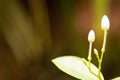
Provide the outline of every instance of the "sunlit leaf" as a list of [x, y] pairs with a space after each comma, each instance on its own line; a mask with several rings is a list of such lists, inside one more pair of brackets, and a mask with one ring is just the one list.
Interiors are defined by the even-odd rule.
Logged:
[[[84, 59], [88, 65], [88, 62], [83, 58], [78, 57], [74, 56], [61, 56], [63, 57], [59, 57], [52, 60], [52, 61], [59, 69], [68, 74], [76, 78], [84, 80], [99, 80], [98, 77], [94, 76], [96, 75], [91, 74], [88, 68], [85, 64], [83, 60]], [[92, 64], [91, 63], [91, 68], [94, 73], [98, 74], [98, 69]], [[104, 80], [103, 76], [101, 73], [102, 80]]]
[[117, 78], [111, 79], [112, 80], [120, 80], [120, 77], [115, 77]]

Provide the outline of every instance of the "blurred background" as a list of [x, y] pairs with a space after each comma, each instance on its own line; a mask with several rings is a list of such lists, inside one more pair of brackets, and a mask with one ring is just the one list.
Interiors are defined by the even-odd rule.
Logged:
[[[102, 71], [106, 80], [108, 80], [115, 77], [120, 76], [120, 30], [119, 32], [120, 24], [120, 0], [0, 0], [0, 80], [78, 80], [64, 73], [58, 69], [57, 68], [51, 61], [51, 59], [61, 56], [68, 55], [73, 55], [82, 57], [87, 58], [88, 52], [88, 44], [89, 46], [87, 39], [88, 32], [92, 29], [95, 31], [96, 35], [96, 40], [93, 46], [99, 50], [100, 53], [103, 37], [103, 32], [100, 27], [101, 21], [101, 17], [105, 14], [109, 17], [110, 21], [110, 29], [108, 33], [107, 39], [107, 43], [105, 55], [103, 60]], [[97, 61], [94, 55], [93, 54], [93, 58], [92, 62], [96, 64], [97, 66]]]

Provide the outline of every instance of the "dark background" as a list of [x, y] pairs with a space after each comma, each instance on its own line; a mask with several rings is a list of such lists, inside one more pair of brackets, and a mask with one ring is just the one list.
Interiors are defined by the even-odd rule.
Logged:
[[[119, 65], [120, 59], [120, 30], [119, 32], [120, 24], [120, 1], [118, 0], [0, 0], [0, 80], [78, 80], [64, 73], [57, 68], [51, 61], [51, 59], [61, 56], [68, 55], [73, 55], [82, 57], [87, 58], [88, 52], [88, 44], [87, 37], [89, 30], [94, 29], [96, 34], [96, 40], [93, 46], [94, 47], [98, 49], [100, 53], [100, 50], [102, 45], [103, 33], [100, 27], [100, 26], [101, 17], [106, 13], [110, 20], [110, 29], [108, 33], [106, 50], [103, 61], [102, 69], [102, 73], [103, 73], [106, 80], [108, 80], [115, 77], [120, 76], [120, 63]], [[93, 58], [92, 62], [96, 65], [97, 65], [97, 61], [94, 55], [93, 54]]]

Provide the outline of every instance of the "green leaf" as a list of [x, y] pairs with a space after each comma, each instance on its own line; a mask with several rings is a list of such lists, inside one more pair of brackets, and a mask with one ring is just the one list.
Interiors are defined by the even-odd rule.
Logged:
[[[85, 63], [83, 62], [85, 61], [88, 65], [88, 60], [87, 62], [84, 58], [77, 57], [75, 56], [61, 56], [63, 57], [59, 57], [52, 60], [52, 61], [59, 69], [68, 74], [78, 79], [87, 80], [99, 80], [98, 77], [97, 77], [91, 73], [90, 72], [88, 68]], [[98, 74], [98, 70], [96, 66], [95, 68], [95, 65], [91, 64], [90, 63], [92, 71], [97, 74]], [[103, 76], [101, 73], [102, 80], [104, 80]], [[83, 61], [83, 59], [85, 60]]]
[[120, 77], [115, 77], [117, 78], [111, 79], [112, 80], [120, 80]]

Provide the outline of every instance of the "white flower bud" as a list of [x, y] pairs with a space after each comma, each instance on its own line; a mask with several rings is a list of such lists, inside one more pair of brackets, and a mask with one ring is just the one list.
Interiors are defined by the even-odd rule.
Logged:
[[88, 40], [91, 44], [92, 43], [95, 41], [95, 34], [93, 30], [91, 30], [88, 35]]
[[105, 15], [102, 17], [101, 26], [101, 28], [105, 31], [107, 31], [109, 29], [110, 25], [108, 17]]

